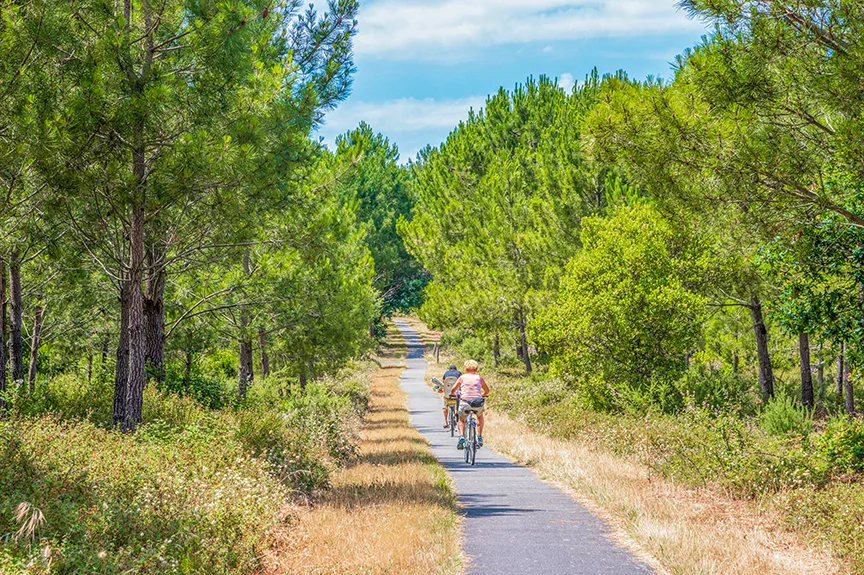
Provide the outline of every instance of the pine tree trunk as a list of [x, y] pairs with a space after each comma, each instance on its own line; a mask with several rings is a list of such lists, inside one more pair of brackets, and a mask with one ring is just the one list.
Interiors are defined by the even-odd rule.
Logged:
[[818, 354], [817, 375], [817, 396], [821, 402], [824, 397], [825, 391], [825, 365], [824, 358], [823, 345], [820, 341]]
[[23, 309], [22, 298], [20, 253], [16, 248], [10, 255], [9, 277], [10, 281], [10, 326], [9, 353], [10, 361], [11, 379], [17, 386], [24, 382], [22, 331], [23, 327], [22, 320]]
[[[249, 332], [250, 321], [247, 307], [243, 306], [240, 311], [240, 327], [238, 381], [238, 399], [243, 400], [246, 396], [247, 390], [254, 378], [253, 367], [252, 342]], [[244, 255], [243, 266], [247, 277], [251, 274], [250, 257], [250, 251], [247, 249]]]
[[836, 391], [837, 397], [841, 400], [843, 400], [845, 364], [845, 342], [841, 342], [839, 353], [837, 357]]
[[500, 365], [500, 347], [499, 334], [496, 332], [494, 336], [493, 347], [493, 356], [494, 366], [497, 367]]
[[814, 397], [810, 356], [810, 346], [808, 333], [799, 333], [799, 345], [802, 399], [802, 404], [808, 407], [813, 407], [814, 403]]
[[524, 319], [520, 322], [519, 328], [520, 332], [520, 348], [522, 351], [522, 357], [526, 371], [528, 374], [532, 373], [532, 366], [528, 347], [525, 322]]
[[739, 370], [739, 356], [738, 351], [737, 349], [733, 351], [732, 362], [732, 368], [733, 374], [738, 374]]
[[184, 364], [184, 382], [189, 382], [191, 375], [191, 371], [193, 364], [193, 353], [187, 350], [184, 355], [185, 355]]
[[129, 293], [130, 289], [129, 282], [124, 280], [121, 284], [120, 295], [120, 326], [115, 365], [115, 384], [113, 414], [114, 424], [120, 424], [125, 420], [126, 400], [128, 385], [129, 361]]
[[87, 370], [87, 380], [88, 384], [92, 382], [93, 360], [93, 353], [89, 353], [88, 355]]
[[148, 276], [146, 290], [143, 305], [145, 320], [145, 337], [146, 369], [148, 374], [159, 382], [163, 382], [165, 377], [164, 358], [165, 328], [164, 293], [165, 283], [165, 271], [161, 267], [162, 263], [158, 255], [151, 248], [148, 252]]
[[259, 327], [259, 342], [261, 358], [261, 370], [262, 378], [267, 378], [270, 374], [269, 357], [267, 353], [267, 339], [265, 331], [263, 327]]
[[7, 392], [7, 359], [6, 336], [6, 313], [7, 309], [6, 302], [6, 275], [5, 263], [0, 260], [0, 418], [5, 417], [7, 405], [4, 394]]
[[253, 366], [252, 341], [243, 339], [239, 343], [239, 358], [238, 381], [238, 398], [241, 400], [245, 399], [248, 389], [254, 379]]
[[40, 306], [36, 308], [33, 332], [32, 334], [28, 376], [28, 392], [32, 394], [35, 390], [37, 371], [38, 350], [41, 342], [41, 336], [44, 323], [44, 308]]
[[[134, 430], [135, 424], [142, 421], [143, 401], [143, 392], [146, 381], [145, 365], [146, 361], [145, 344], [144, 299], [142, 288], [144, 265], [144, 224], [145, 214], [143, 205], [139, 203], [133, 207], [130, 231], [129, 293], [128, 304], [129, 361], [126, 405], [122, 428], [126, 431]], [[136, 153], [136, 172], [139, 161], [141, 165], [140, 183], [144, 178], [143, 152]]]
[[845, 363], [844, 380], [844, 396], [846, 413], [853, 416], [855, 412], [855, 403], [853, 389], [853, 384], [848, 357]]
[[305, 391], [307, 384], [307, 374], [305, 366], [300, 368], [300, 372], [298, 378], [301, 391]]
[[774, 377], [772, 368], [768, 343], [768, 333], [763, 319], [761, 302], [758, 297], [754, 297], [750, 306], [751, 317], [756, 338], [759, 373], [759, 381], [761, 390], [763, 397], [766, 401], [774, 395]]

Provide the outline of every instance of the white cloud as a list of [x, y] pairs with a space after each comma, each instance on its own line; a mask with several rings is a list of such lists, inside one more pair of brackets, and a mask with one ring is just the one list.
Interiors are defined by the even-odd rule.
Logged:
[[576, 82], [574, 76], [570, 73], [562, 73], [558, 79], [558, 85], [567, 93], [571, 92]]
[[691, 20], [677, 9], [673, 0], [660, 1], [656, 0], [377, 0], [361, 7], [356, 48], [358, 55], [392, 59], [422, 58], [431, 60], [464, 56], [468, 49], [539, 41], [574, 40], [607, 36], [627, 36], [676, 33], [705, 29], [702, 23]]
[[332, 146], [337, 135], [354, 128], [362, 121], [368, 123], [375, 131], [383, 133], [393, 141], [407, 145], [400, 146], [402, 161], [406, 161], [414, 156], [427, 142], [437, 146], [436, 137], [443, 141], [448, 133], [454, 129], [460, 121], [467, 119], [470, 108], [479, 111], [485, 104], [486, 96], [477, 96], [465, 98], [447, 100], [404, 98], [391, 100], [383, 102], [347, 101], [326, 116], [325, 124], [319, 131], [328, 145]]

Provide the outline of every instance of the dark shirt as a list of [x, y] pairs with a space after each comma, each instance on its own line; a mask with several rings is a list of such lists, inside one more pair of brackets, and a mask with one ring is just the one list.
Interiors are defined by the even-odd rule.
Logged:
[[458, 370], [449, 370], [444, 373], [444, 374], [442, 379], [445, 380], [450, 377], [457, 378], [461, 377], [462, 373]]

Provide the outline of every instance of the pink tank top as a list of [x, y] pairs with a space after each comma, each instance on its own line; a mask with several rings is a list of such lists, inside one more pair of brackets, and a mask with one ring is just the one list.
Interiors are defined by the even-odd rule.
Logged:
[[480, 375], [474, 374], [464, 374], [461, 376], [462, 382], [460, 389], [461, 393], [461, 399], [466, 401], [481, 398], [482, 396], [482, 388]]

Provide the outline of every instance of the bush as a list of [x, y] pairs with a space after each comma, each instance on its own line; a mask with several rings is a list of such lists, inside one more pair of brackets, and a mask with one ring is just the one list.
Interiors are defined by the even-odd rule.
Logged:
[[759, 419], [760, 425], [768, 434], [776, 436], [786, 436], [790, 435], [807, 436], [813, 429], [813, 410], [798, 406], [794, 400], [786, 396], [777, 396], [768, 401]]
[[687, 371], [677, 385], [686, 402], [693, 405], [706, 408], [715, 412], [726, 412], [744, 416], [749, 415], [754, 415], [757, 402], [753, 392], [754, 387], [751, 381], [739, 375], [726, 371], [711, 369], [702, 364], [697, 364]]
[[[169, 393], [150, 384], [145, 388], [144, 421], [135, 434], [121, 434], [109, 425], [95, 426], [83, 418], [111, 420], [111, 388], [104, 389], [99, 417], [88, 405], [99, 387], [70, 375], [53, 379], [42, 391], [15, 404], [9, 419], [0, 422], [0, 533], [11, 534], [0, 547], [0, 573], [15, 575], [27, 573], [184, 573], [235, 574], [254, 572], [270, 528], [283, 519], [281, 510], [293, 491], [309, 492], [325, 485], [332, 470], [354, 455], [357, 424], [368, 406], [369, 392], [357, 366], [335, 377], [312, 383], [304, 390], [283, 376], [254, 384], [247, 402], [224, 410], [212, 410], [188, 394]], [[20, 503], [28, 504], [27, 516], [40, 512], [45, 520], [30, 537], [15, 537], [20, 525], [13, 519]], [[35, 417], [42, 410], [52, 414]]]
[[829, 470], [835, 473], [854, 472], [864, 472], [864, 423], [859, 420], [850, 420], [845, 416], [831, 419], [826, 426], [824, 433], [815, 438], [814, 443], [816, 451], [820, 454]]
[[52, 413], [69, 419], [86, 419], [99, 425], [108, 425], [112, 422], [113, 406], [113, 381], [107, 375], [93, 378], [89, 381], [75, 372], [68, 372], [38, 383], [34, 392], [26, 396], [22, 390], [14, 390], [12, 400], [14, 409], [18, 412], [33, 415]]
[[281, 520], [280, 509], [288, 493], [270, 473], [264, 463], [248, 455], [244, 448], [219, 428], [174, 430], [170, 441], [165, 439], [165, 428], [152, 434], [146, 424], [135, 436], [98, 428], [81, 421], [64, 421], [48, 416], [36, 419], [18, 417], [0, 423], [0, 437], [5, 448], [0, 453], [0, 533], [16, 533], [20, 526], [13, 520], [18, 505], [25, 501], [44, 516], [44, 523], [28, 538], [10, 538], [0, 550], [3, 573], [33, 572], [24, 565], [46, 565], [50, 560], [52, 573], [202, 573], [225, 574], [246, 573], [255, 562], [262, 535]]
[[200, 403], [211, 409], [222, 409], [232, 404], [236, 398], [236, 385], [233, 379], [228, 379], [220, 374], [216, 376], [205, 374], [193, 369], [188, 378], [184, 376], [176, 366], [169, 366], [166, 372], [164, 381], [159, 386], [162, 391], [179, 395], [192, 397]]
[[555, 302], [539, 312], [532, 325], [534, 340], [550, 355], [552, 372], [557, 375], [574, 374], [589, 399], [600, 407], [610, 398], [616, 407], [625, 410], [635, 399], [644, 405], [659, 402], [669, 411], [676, 400], [673, 384], [684, 373], [684, 353], [701, 345], [705, 299], [697, 287], [702, 280], [708, 252], [699, 238], [676, 227], [651, 207], [640, 205], [616, 209], [606, 217], [597, 216], [582, 219], [581, 237], [583, 249], [567, 264]]
[[864, 486], [860, 483], [837, 483], [824, 488], [805, 488], [788, 491], [780, 494], [772, 500], [772, 506], [780, 511], [787, 526], [805, 534], [806, 538], [821, 547], [827, 544], [837, 555], [848, 560], [855, 573], [864, 573], [864, 537], [860, 536], [864, 520]]

